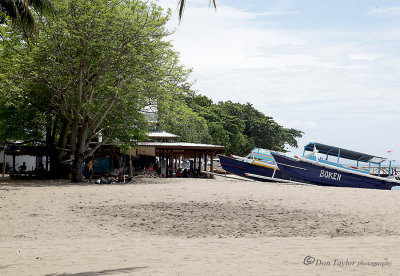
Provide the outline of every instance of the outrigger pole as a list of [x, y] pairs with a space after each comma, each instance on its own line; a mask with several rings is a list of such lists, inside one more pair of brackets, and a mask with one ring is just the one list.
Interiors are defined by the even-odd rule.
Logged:
[[268, 177], [254, 174], [246, 173], [245, 174], [246, 176], [256, 178], [263, 179], [280, 183], [288, 183], [292, 184], [307, 185], [313, 185], [311, 184], [300, 182], [289, 180], [273, 178], [274, 177]]
[[257, 180], [255, 180], [243, 177], [236, 175], [232, 176], [224, 174], [216, 173], [205, 171], [201, 171], [201, 173], [213, 175], [229, 178], [238, 180], [242, 180], [254, 182]]

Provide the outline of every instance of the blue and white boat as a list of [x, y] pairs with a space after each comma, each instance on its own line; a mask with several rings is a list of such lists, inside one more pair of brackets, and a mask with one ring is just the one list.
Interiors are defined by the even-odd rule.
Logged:
[[[393, 176], [381, 177], [380, 174], [376, 175], [371, 175], [371, 165], [378, 166], [380, 171], [382, 163], [387, 159], [380, 157], [318, 143], [311, 142], [304, 147], [303, 157], [275, 152], [271, 153], [284, 176], [292, 181], [328, 186], [347, 187], [377, 189], [384, 189], [389, 190], [396, 186], [400, 186], [400, 181]], [[341, 158], [353, 163], [344, 165], [340, 163]], [[362, 168], [358, 166], [360, 162], [368, 165], [368, 168]], [[306, 155], [305, 152], [312, 152]]]
[[278, 181], [274, 179], [282, 179], [282, 174], [276, 163], [269, 150], [256, 148], [251, 151], [249, 155], [245, 157], [243, 157], [232, 155], [230, 157], [219, 155], [220, 162], [223, 169], [228, 172], [241, 176], [246, 177], [257, 180], [268, 181]]

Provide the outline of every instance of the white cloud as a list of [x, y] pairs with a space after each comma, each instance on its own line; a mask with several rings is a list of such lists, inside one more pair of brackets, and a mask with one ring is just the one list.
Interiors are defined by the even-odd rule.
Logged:
[[[257, 109], [274, 118], [285, 127], [293, 127], [307, 132], [299, 142], [300, 147], [311, 140], [349, 148], [359, 147], [360, 151], [380, 153], [385, 147], [392, 147], [400, 156], [400, 145], [396, 147], [400, 131], [395, 125], [400, 119], [400, 97], [399, 88], [400, 60], [398, 46], [400, 38], [400, 28], [394, 25], [382, 30], [355, 31], [350, 29], [297, 29], [285, 28], [279, 20], [291, 12], [266, 12], [260, 11], [252, 12], [221, 5], [216, 12], [201, 0], [198, 4], [187, 7], [183, 21], [172, 38], [177, 49], [181, 53], [183, 64], [194, 68], [193, 78], [198, 80], [195, 87], [200, 93], [211, 97], [214, 101], [227, 100], [252, 103]], [[392, 14], [396, 12], [395, 8], [381, 10], [375, 14]], [[380, 129], [389, 130], [384, 136]]]
[[298, 121], [300, 120], [290, 121], [282, 120], [278, 118], [275, 118], [275, 121], [286, 128], [305, 129], [310, 130], [314, 130], [318, 128], [318, 123], [314, 121], [309, 120], [305, 121]]
[[367, 61], [375, 61], [383, 57], [385, 57], [384, 56], [380, 54], [370, 53], [354, 53], [356, 54], [352, 54], [348, 57], [352, 60]]
[[192, 67], [199, 72], [213, 72], [230, 69], [261, 68], [284, 68], [289, 66], [304, 65], [318, 65], [318, 63], [312, 56], [296, 54], [287, 55], [269, 54], [267, 49], [284, 47], [298, 47], [304, 44], [301, 38], [273, 30], [269, 30], [256, 26], [249, 25], [255, 17], [259, 16], [262, 13], [251, 13], [235, 9], [225, 6], [218, 7], [217, 15], [204, 8], [194, 8], [188, 9], [185, 15], [185, 21], [178, 29], [173, 37], [174, 44], [181, 53], [184, 63]]
[[300, 13], [296, 11], [270, 11], [268, 12], [261, 12], [256, 14], [260, 16], [267, 15], [292, 15]]
[[370, 8], [369, 13], [369, 14], [374, 15], [392, 15], [396, 16], [400, 15], [400, 6], [385, 7], [381, 7], [377, 6], [373, 8]]

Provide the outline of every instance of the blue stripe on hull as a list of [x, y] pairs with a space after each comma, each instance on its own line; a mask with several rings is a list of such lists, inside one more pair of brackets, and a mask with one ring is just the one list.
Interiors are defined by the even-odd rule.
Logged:
[[[219, 157], [221, 165], [224, 170], [229, 172], [240, 176], [247, 177], [245, 174], [246, 173], [264, 176], [268, 177], [272, 177], [273, 173], [274, 173], [274, 169], [269, 168], [252, 164], [232, 158], [220, 155]], [[280, 171], [276, 170], [274, 178], [282, 179], [282, 175]], [[255, 178], [252, 179], [260, 180], [261, 179]]]
[[328, 168], [314, 164], [284, 156], [276, 153], [272, 153], [281, 171], [286, 178], [290, 178], [293, 180], [326, 186], [347, 187], [359, 188], [380, 189], [390, 190], [395, 185], [383, 179], [378, 179], [339, 170]]

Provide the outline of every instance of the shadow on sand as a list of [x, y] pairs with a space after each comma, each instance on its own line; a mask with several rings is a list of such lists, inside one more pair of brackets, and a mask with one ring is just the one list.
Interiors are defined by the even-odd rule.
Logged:
[[4, 177], [4, 178], [0, 176], [0, 190], [9, 190], [10, 187], [18, 188], [19, 187], [65, 187], [78, 186], [83, 187], [81, 186], [115, 185], [122, 185], [137, 184], [134, 182], [127, 183], [105, 184], [95, 184], [95, 182], [93, 179], [93, 183], [88, 183], [88, 180], [84, 180], [83, 182], [74, 183], [67, 179], [41, 179], [43, 180], [37, 179], [12, 179], [8, 176]]
[[114, 269], [110, 269], [97, 271], [93, 271], [76, 273], [67, 273], [57, 274], [59, 273], [51, 274], [46, 274], [46, 276], [90, 276], [107, 275], [124, 273], [128, 273], [134, 271], [142, 269], [147, 268], [147, 266], [142, 266], [144, 267], [131, 267]]
[[60, 186], [81, 186], [94, 185], [87, 182], [73, 183], [70, 180], [66, 179], [16, 179], [12, 179], [9, 177], [4, 177], [4, 178], [0, 176], [0, 188], [11, 187], [39, 187]]
[[[138, 185], [154, 185], [167, 184], [178, 181], [184, 182], [191, 178], [135, 178], [130, 182], [124, 183], [118, 182], [114, 184], [99, 184], [95, 183], [95, 178], [92, 183], [88, 183], [88, 180], [84, 180], [83, 182], [74, 183], [67, 179], [41, 179], [43, 180], [35, 179], [12, 179], [8, 176], [3, 178], [0, 174], [0, 190], [15, 190], [15, 188], [30, 187], [62, 187], [81, 186], [79, 187], [88, 186], [115, 186]], [[203, 179], [202, 177], [198, 180]]]

